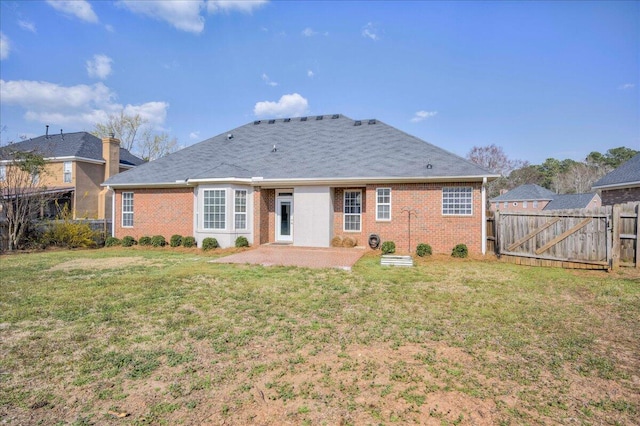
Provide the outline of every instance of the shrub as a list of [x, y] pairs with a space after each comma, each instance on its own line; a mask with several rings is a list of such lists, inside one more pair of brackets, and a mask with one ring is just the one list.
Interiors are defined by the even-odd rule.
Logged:
[[111, 236], [110, 236], [106, 238], [105, 243], [105, 247], [108, 247], [119, 246], [123, 243], [118, 238]]
[[152, 241], [151, 237], [147, 236], [140, 237], [138, 244], [142, 246], [150, 246], [152, 245]]
[[235, 241], [235, 247], [239, 247], [237, 248], [244, 247], [249, 247], [249, 243], [246, 237], [242, 236], [239, 236]]
[[468, 255], [468, 249], [466, 245], [464, 244], [458, 244], [453, 248], [451, 256], [453, 257], [462, 258], [466, 258]]
[[130, 247], [137, 244], [136, 240], [131, 236], [124, 236], [121, 242], [123, 247]]
[[331, 242], [331, 246], [334, 247], [342, 247], [343, 241], [342, 242], [342, 237], [338, 236], [336, 236], [332, 238]]
[[166, 241], [163, 235], [156, 235], [151, 238], [151, 245], [154, 247], [162, 247], [166, 245]]
[[351, 248], [356, 246], [357, 245], [357, 241], [355, 238], [349, 237], [348, 236], [343, 239], [342, 244], [343, 247]]
[[81, 248], [96, 247], [98, 234], [92, 230], [88, 223], [73, 221], [66, 219], [52, 222], [47, 228], [42, 237], [44, 245], [52, 245], [70, 248]]
[[183, 238], [181, 235], [175, 234], [171, 236], [170, 241], [170, 246], [173, 247], [177, 247], [181, 245], [182, 243]]
[[416, 253], [418, 256], [423, 257], [426, 255], [431, 255], [432, 253], [432, 249], [430, 245], [425, 243], [421, 243], [417, 245]]
[[395, 253], [396, 249], [395, 243], [392, 241], [386, 241], [382, 243], [381, 248], [382, 254], [388, 254]]
[[219, 246], [217, 241], [216, 238], [210, 237], [206, 237], [202, 242], [202, 249], [204, 250], [208, 250], [218, 248]]
[[196, 241], [194, 237], [190, 236], [187, 236], [183, 238], [182, 243], [183, 247], [189, 248], [197, 246], [196, 245]]

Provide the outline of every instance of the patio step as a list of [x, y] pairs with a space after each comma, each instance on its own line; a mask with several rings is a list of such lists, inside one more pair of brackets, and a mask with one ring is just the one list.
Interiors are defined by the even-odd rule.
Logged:
[[413, 259], [411, 256], [391, 255], [381, 255], [381, 266], [398, 266], [409, 267], [413, 266]]

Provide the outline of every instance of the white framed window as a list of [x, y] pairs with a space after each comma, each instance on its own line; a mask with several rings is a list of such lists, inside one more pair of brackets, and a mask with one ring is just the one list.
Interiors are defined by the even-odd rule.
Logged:
[[357, 232], [361, 230], [361, 221], [362, 199], [362, 192], [359, 190], [345, 190], [344, 195], [344, 231], [350, 231]]
[[122, 227], [133, 227], [134, 221], [134, 192], [122, 192]]
[[381, 221], [391, 221], [391, 188], [377, 188], [376, 193], [376, 220]]
[[226, 229], [226, 190], [222, 189], [215, 189], [213, 190], [204, 190], [204, 201], [203, 205], [204, 209], [203, 216], [203, 227], [206, 229], [217, 229], [219, 230]]
[[538, 207], [538, 201], [533, 201], [532, 205], [533, 209], [537, 209]]
[[473, 197], [473, 191], [471, 187], [444, 187], [442, 190], [442, 215], [472, 215]]
[[523, 201], [523, 207], [525, 210], [528, 206], [528, 201]]
[[6, 180], [6, 166], [4, 165], [0, 165], [0, 182]]
[[503, 208], [506, 209], [508, 208], [508, 203], [506, 200], [503, 204]]
[[71, 183], [72, 181], [72, 162], [70, 161], [65, 161], [63, 164], [63, 182], [66, 183]]
[[247, 190], [236, 190], [234, 200], [234, 217], [235, 229], [240, 230], [247, 229]]

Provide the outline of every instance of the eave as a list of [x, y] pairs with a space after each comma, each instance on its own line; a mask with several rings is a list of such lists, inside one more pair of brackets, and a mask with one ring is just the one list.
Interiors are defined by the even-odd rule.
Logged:
[[639, 187], [640, 187], [640, 181], [635, 181], [637, 182], [628, 182], [605, 185], [592, 186], [592, 190], [606, 190], [627, 189]]

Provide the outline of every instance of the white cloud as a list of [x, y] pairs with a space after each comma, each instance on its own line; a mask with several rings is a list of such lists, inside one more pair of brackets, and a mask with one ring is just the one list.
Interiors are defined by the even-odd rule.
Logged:
[[621, 90], [630, 90], [635, 88], [635, 84], [633, 83], [626, 83], [618, 87]]
[[8, 81], [0, 80], [0, 98], [8, 105], [16, 105], [26, 109], [25, 116], [27, 120], [40, 122], [44, 124], [54, 124], [80, 129], [93, 127], [97, 122], [104, 122], [109, 114], [117, 113], [123, 111], [128, 114], [140, 114], [143, 118], [147, 119], [154, 128], [161, 128], [165, 121], [169, 104], [165, 102], [149, 102], [139, 105], [123, 105], [115, 102], [116, 94], [101, 82], [91, 85], [62, 86], [48, 82], [22, 80]]
[[10, 42], [8, 38], [4, 33], [0, 32], [0, 60], [4, 60], [4, 59], [8, 58], [10, 51]]
[[273, 81], [264, 73], [262, 75], [262, 80], [268, 85], [272, 87], [278, 86], [278, 83]]
[[416, 112], [414, 116], [410, 121], [415, 123], [420, 122], [428, 118], [434, 117], [434, 116], [438, 114], [438, 112], [436, 111], [425, 111], [421, 110], [421, 111]]
[[102, 79], [103, 80], [107, 78], [111, 74], [112, 70], [111, 65], [113, 61], [111, 58], [103, 54], [97, 54], [93, 56], [93, 60], [86, 60], [86, 67], [89, 77]]
[[158, 20], [167, 22], [179, 30], [195, 33], [201, 33], [204, 29], [204, 19], [200, 14], [205, 5], [204, 1], [151, 0], [151, 1], [123, 0], [118, 3], [124, 6], [132, 12], [150, 17]]
[[22, 29], [33, 33], [36, 34], [37, 32], [35, 24], [32, 22], [22, 20], [18, 20], [18, 24]]
[[189, 138], [193, 140], [199, 140], [200, 138], [200, 131], [194, 131], [189, 134]]
[[308, 110], [308, 100], [297, 93], [290, 94], [283, 95], [278, 102], [267, 101], [257, 102], [254, 108], [254, 114], [260, 117], [265, 116], [286, 117], [284, 116], [292, 117], [304, 115]]
[[308, 27], [302, 31], [302, 35], [306, 37], [310, 37], [316, 35], [317, 33], [312, 28]]
[[375, 41], [379, 40], [378, 31], [374, 24], [370, 22], [362, 29], [361, 35], [364, 37], [370, 38], [371, 40]]
[[312, 78], [316, 75], [315, 74], [312, 70], [308, 70], [307, 72], [307, 76], [310, 78]]
[[252, 12], [252, 11], [257, 8], [269, 2], [266, 0], [209, 0], [207, 3], [207, 9], [209, 13], [228, 12], [235, 11], [233, 10], [248, 13]]
[[91, 6], [86, 0], [47, 0], [47, 3], [55, 9], [67, 15], [76, 17], [84, 21], [91, 23], [98, 23], [98, 18]]

